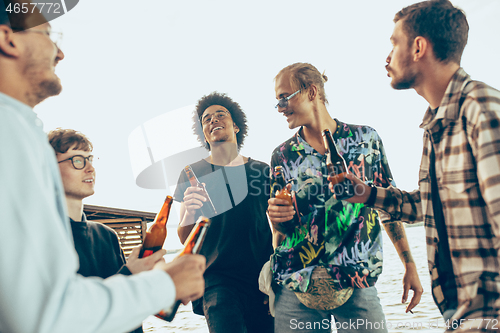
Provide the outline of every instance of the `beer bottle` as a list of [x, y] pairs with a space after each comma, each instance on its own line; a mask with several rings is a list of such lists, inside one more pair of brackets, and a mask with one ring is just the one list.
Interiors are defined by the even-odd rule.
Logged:
[[354, 195], [354, 188], [352, 182], [348, 179], [345, 178], [345, 175], [349, 173], [347, 167], [346, 163], [342, 156], [339, 155], [335, 145], [333, 139], [332, 135], [329, 129], [325, 129], [322, 133], [324, 144], [326, 151], [326, 165], [329, 175], [334, 177], [332, 181], [331, 181], [334, 186], [334, 192], [336, 196], [337, 200], [347, 199]]
[[207, 199], [207, 205], [203, 204], [202, 211], [206, 209], [205, 215], [212, 217], [218, 214], [213, 203], [203, 183], [200, 182], [194, 173], [190, 165], [187, 165], [184, 169], [185, 172], [189, 180], [191, 186], [194, 187], [198, 187], [203, 189], [204, 194], [203, 194]]
[[[286, 185], [286, 182], [284, 178], [283, 167], [281, 166], [276, 166], [274, 172], [274, 177], [275, 181], [272, 186], [271, 195], [276, 198], [286, 200], [288, 203], [288, 205], [293, 205], [292, 196], [289, 190]], [[279, 224], [283, 229], [279, 230], [280, 232], [284, 232], [287, 234], [289, 234], [293, 228], [293, 218], [290, 220]], [[298, 211], [296, 211], [296, 216], [298, 216]]]
[[[210, 219], [203, 216], [200, 216], [185, 242], [184, 248], [177, 257], [180, 257], [187, 254], [198, 254], [200, 251], [207, 232], [210, 225]], [[155, 315], [155, 316], [170, 322], [174, 317], [181, 302], [182, 301], [178, 300], [174, 304], [170, 309], [159, 311], [161, 312]]]
[[173, 200], [172, 196], [167, 196], [162, 207], [160, 211], [156, 216], [153, 224], [146, 233], [141, 251], [139, 257], [141, 258], [149, 256], [162, 248], [166, 238], [167, 233], [166, 226]]
[[275, 181], [273, 185], [272, 193], [275, 198], [283, 199], [289, 202], [289, 205], [292, 205], [292, 197], [290, 192], [286, 186], [286, 183], [284, 177], [283, 171], [283, 167], [281, 166], [276, 166], [275, 168], [274, 175]]

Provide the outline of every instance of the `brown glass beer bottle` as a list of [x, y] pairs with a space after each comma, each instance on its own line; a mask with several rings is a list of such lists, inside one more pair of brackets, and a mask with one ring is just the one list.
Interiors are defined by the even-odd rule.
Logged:
[[290, 192], [286, 186], [286, 183], [284, 177], [283, 171], [283, 167], [281, 166], [276, 166], [274, 172], [274, 177], [275, 181], [273, 184], [273, 190], [272, 188], [273, 197], [281, 199], [283, 199], [289, 202], [289, 205], [292, 205], [292, 197]]
[[[274, 182], [272, 186], [271, 195], [272, 197], [285, 200], [288, 202], [288, 205], [293, 205], [293, 202], [291, 193], [287, 187], [282, 166], [276, 166], [274, 170]], [[287, 233], [287, 234], [291, 232], [293, 228], [293, 217], [291, 220], [284, 222], [280, 223], [280, 225], [283, 229], [278, 231]], [[295, 216], [299, 216], [297, 210]]]
[[[184, 244], [184, 248], [177, 257], [180, 257], [187, 254], [198, 254], [200, 251], [210, 225], [210, 219], [203, 216], [200, 216], [197, 221], [190, 233]], [[163, 319], [167, 321], [172, 321], [181, 302], [182, 301], [178, 300], [174, 304], [171, 309], [164, 310], [157, 314], [156, 313], [156, 317]]]
[[167, 196], [163, 205], [160, 211], [156, 216], [153, 224], [146, 233], [141, 251], [139, 257], [141, 258], [149, 256], [162, 248], [166, 238], [167, 234], [166, 224], [168, 219], [172, 204], [173, 200], [172, 196]]
[[204, 204], [202, 208], [202, 215], [206, 215], [212, 217], [218, 214], [213, 203], [203, 183], [200, 182], [194, 173], [190, 165], [187, 165], [184, 169], [185, 172], [189, 180], [191, 186], [194, 187], [198, 187], [204, 190], [204, 195], [207, 199], [207, 205]]
[[324, 129], [322, 133], [324, 144], [326, 151], [326, 165], [329, 175], [334, 177], [332, 181], [331, 181], [334, 186], [334, 192], [338, 200], [346, 199], [351, 197], [355, 194], [353, 193], [354, 188], [351, 181], [345, 178], [345, 175], [349, 173], [347, 167], [346, 163], [342, 156], [339, 155], [333, 140], [330, 130]]

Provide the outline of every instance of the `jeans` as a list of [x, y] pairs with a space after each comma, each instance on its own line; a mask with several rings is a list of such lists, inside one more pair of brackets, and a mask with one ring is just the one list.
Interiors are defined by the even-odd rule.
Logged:
[[268, 304], [263, 304], [264, 294], [257, 290], [250, 292], [246, 291], [242, 291], [235, 287], [224, 285], [218, 285], [206, 288], [203, 298], [203, 306], [205, 315], [210, 333], [273, 333], [273, 317], [268, 313], [269, 309]]
[[[355, 288], [352, 295], [348, 301], [338, 308], [331, 310], [319, 310], [311, 309], [302, 304], [293, 292], [279, 286], [274, 286], [276, 296], [275, 301], [276, 316], [275, 319], [275, 333], [283, 333], [298, 332], [302, 333], [325, 332], [331, 332], [334, 327], [337, 329], [338, 333], [367, 332], [387, 333], [385, 318], [375, 287], [360, 289]], [[335, 322], [331, 319], [333, 314]]]

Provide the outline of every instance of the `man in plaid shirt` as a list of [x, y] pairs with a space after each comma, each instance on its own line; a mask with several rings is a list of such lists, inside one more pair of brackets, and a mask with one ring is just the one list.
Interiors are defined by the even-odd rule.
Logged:
[[406, 7], [394, 16], [395, 27], [391, 39], [393, 48], [387, 59], [387, 71], [394, 89], [414, 89], [429, 102], [430, 106], [424, 116], [421, 126], [424, 130], [424, 146], [419, 175], [419, 189], [410, 193], [394, 188], [369, 187], [351, 175], [347, 176], [357, 184], [357, 196], [346, 201], [360, 202], [390, 214], [393, 219], [411, 223], [425, 220], [429, 270], [431, 275], [433, 297], [450, 329], [471, 332], [487, 332], [500, 329], [499, 317], [500, 307], [500, 262], [498, 254], [500, 240], [500, 92], [481, 82], [473, 81], [460, 66], [461, 55], [467, 42], [468, 24], [464, 13], [447, 0], [422, 2]]

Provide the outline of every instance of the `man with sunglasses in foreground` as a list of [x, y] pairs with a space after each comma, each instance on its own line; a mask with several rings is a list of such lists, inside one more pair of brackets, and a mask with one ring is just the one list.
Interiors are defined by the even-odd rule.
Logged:
[[[64, 188], [68, 213], [70, 220], [75, 248], [78, 254], [80, 266], [77, 273], [85, 277], [96, 276], [104, 279], [116, 274], [130, 275], [139, 273], [143, 271], [151, 270], [156, 262], [160, 261], [166, 253], [164, 248], [145, 258], [139, 258], [140, 246], [133, 249], [126, 262], [116, 232], [102, 223], [88, 221], [83, 210], [83, 199], [94, 194], [96, 175], [91, 154], [93, 146], [89, 139], [81, 133], [71, 129], [63, 129], [59, 128], [48, 132], [49, 142], [55, 151]], [[143, 332], [142, 326], [132, 332], [136, 333]]]
[[[275, 295], [275, 333], [283, 333], [295, 330], [302, 332], [330, 332], [333, 325], [330, 316], [335, 316], [335, 327], [339, 333], [354, 332], [387, 332], [385, 317], [374, 285], [382, 271], [382, 233], [377, 212], [360, 204], [352, 204], [342, 200], [336, 200], [328, 188], [325, 148], [322, 137], [322, 130], [329, 129], [339, 151], [346, 161], [348, 168], [365, 181], [386, 187], [394, 183], [381, 140], [376, 131], [372, 127], [346, 124], [332, 118], [326, 108], [327, 101], [323, 87], [328, 78], [309, 63], [296, 63], [282, 69], [275, 78], [276, 97], [279, 101], [276, 107], [286, 118], [290, 129], [301, 127], [296, 134], [274, 150], [271, 160], [271, 167], [283, 166], [284, 176], [294, 192], [294, 205], [290, 206], [284, 199], [269, 198], [269, 216], [276, 232], [280, 232], [283, 240], [276, 249], [271, 261]], [[405, 267], [402, 302], [406, 301], [410, 288], [415, 293], [406, 309], [407, 313], [419, 303], [423, 291], [404, 231], [400, 221], [384, 225]]]
[[51, 38], [51, 25], [36, 11], [24, 14], [20, 11], [7, 12], [6, 7], [14, 2], [0, 0], [0, 227], [2, 231], [0, 267], [0, 332], [18, 333], [31, 332], [46, 333], [73, 332], [77, 333], [122, 332], [138, 327], [145, 318], [173, 305], [178, 299], [186, 304], [192, 299], [196, 299], [203, 295], [205, 258], [198, 255], [187, 255], [168, 263], [158, 261], [152, 270], [129, 276], [115, 275], [106, 279], [84, 277], [78, 274], [79, 260], [74, 247], [61, 178], [53, 149], [49, 144], [41, 121], [33, 110], [35, 106], [50, 96], [58, 95], [62, 89], [60, 80], [55, 73], [55, 68], [65, 55]]

